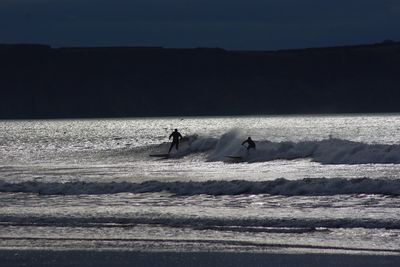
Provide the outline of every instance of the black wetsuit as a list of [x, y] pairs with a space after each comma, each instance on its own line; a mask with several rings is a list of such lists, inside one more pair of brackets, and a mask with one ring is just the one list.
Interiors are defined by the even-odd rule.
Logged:
[[249, 138], [243, 142], [242, 145], [245, 145], [243, 144], [248, 143], [247, 150], [251, 149], [251, 148], [255, 149], [256, 147], [255, 142], [250, 138]]
[[169, 137], [169, 139], [173, 138], [173, 140], [169, 149], [168, 154], [172, 149], [175, 144], [176, 150], [178, 150], [179, 144], [180, 139], [183, 138], [181, 134], [177, 131], [173, 131]]

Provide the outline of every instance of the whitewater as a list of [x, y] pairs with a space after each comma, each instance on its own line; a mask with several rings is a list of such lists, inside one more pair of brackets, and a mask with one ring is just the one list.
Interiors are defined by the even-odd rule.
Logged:
[[[400, 114], [373, 114], [347, 115], [204, 117], [60, 120], [0, 121], [0, 249], [95, 250], [113, 249], [135, 251], [162, 251], [191, 252], [195, 251], [250, 252], [281, 251], [303, 253], [322, 251], [340, 253], [400, 255]], [[170, 144], [168, 137], [176, 127], [184, 136], [178, 151], [173, 150], [169, 158], [151, 158], [149, 154], [165, 154]], [[256, 150], [248, 150], [241, 144], [249, 135], [256, 143]]]

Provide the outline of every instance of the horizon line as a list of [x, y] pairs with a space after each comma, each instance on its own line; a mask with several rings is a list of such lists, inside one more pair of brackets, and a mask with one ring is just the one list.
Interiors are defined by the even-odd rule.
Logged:
[[220, 50], [230, 52], [275, 52], [294, 51], [316, 49], [330, 49], [341, 48], [364, 47], [374, 46], [389, 45], [396, 45], [400, 44], [400, 41], [389, 39], [387, 39], [380, 42], [368, 43], [362, 43], [348, 44], [328, 46], [314, 46], [293, 48], [271, 49], [227, 49], [222, 47], [214, 46], [216, 47], [209, 46], [187, 47], [168, 47], [160, 46], [128, 45], [96, 45], [92, 46], [88, 45], [76, 46], [54, 46], [50, 44], [40, 43], [15, 43], [1, 42], [0, 46], [16, 46], [27, 47], [32, 46], [43, 47], [60, 50], [67, 49], [145, 49], [154, 50], [158, 49], [173, 50]]

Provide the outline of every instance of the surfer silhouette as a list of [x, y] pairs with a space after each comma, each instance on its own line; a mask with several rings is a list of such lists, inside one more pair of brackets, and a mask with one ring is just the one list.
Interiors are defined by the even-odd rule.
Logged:
[[169, 139], [173, 138], [171, 145], [168, 152], [169, 154], [170, 152], [175, 145], [176, 149], [177, 150], [178, 150], [180, 138], [181, 139], [183, 138], [181, 134], [179, 133], [177, 129], [175, 129], [174, 132], [173, 131], [169, 137]]
[[242, 143], [243, 146], [246, 142], [248, 144], [247, 148], [248, 152], [250, 149], [256, 149], [256, 147], [255, 142], [250, 138], [252, 137], [248, 137], [248, 139], [243, 142]]

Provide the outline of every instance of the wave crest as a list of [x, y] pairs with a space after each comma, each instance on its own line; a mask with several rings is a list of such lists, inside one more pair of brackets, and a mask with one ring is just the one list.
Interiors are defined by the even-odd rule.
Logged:
[[[256, 140], [257, 149], [248, 151], [241, 144], [245, 137], [238, 131], [231, 131], [217, 138], [193, 135], [186, 138], [178, 152], [171, 157], [180, 158], [196, 153], [204, 153], [208, 161], [229, 161], [228, 156], [237, 156], [242, 157], [242, 162], [263, 162], [275, 160], [284, 160], [303, 159], [308, 158], [316, 162], [324, 164], [400, 164], [400, 145], [376, 144], [369, 144], [358, 142], [332, 138], [323, 140], [295, 142], [288, 141], [282, 142], [271, 142], [267, 140]], [[164, 146], [158, 148], [166, 150]]]
[[18, 183], [12, 183], [0, 182], [0, 192], [14, 192], [31, 193], [47, 195], [69, 195], [92, 194], [138, 193], [144, 193], [167, 192], [178, 195], [197, 195], [201, 194], [214, 195], [265, 194], [291, 196], [315, 196], [332, 195], [355, 194], [372, 194], [391, 195], [396, 196], [400, 195], [400, 180], [377, 179], [363, 178], [350, 179], [338, 178], [309, 178], [298, 180], [289, 180], [282, 178], [270, 181], [247, 181], [243, 180], [223, 181], [214, 181], [196, 182], [192, 181], [184, 182], [181, 181], [173, 182], [149, 181], [141, 183], [117, 182], [106, 183], [86, 182], [74, 182], [60, 183], [54, 182], [50, 183], [33, 181]]

